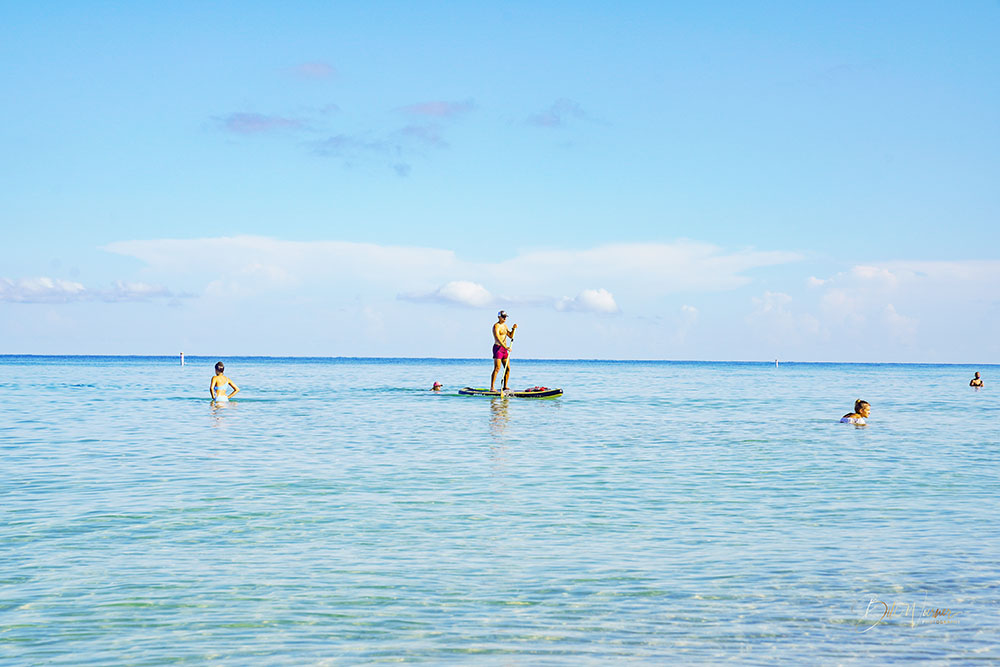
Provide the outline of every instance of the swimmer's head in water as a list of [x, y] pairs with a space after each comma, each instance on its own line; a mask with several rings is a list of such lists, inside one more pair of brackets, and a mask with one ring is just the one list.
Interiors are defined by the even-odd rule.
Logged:
[[222, 361], [216, 363], [215, 367], [215, 371], [218, 375], [224, 371], [224, 365]]
[[857, 399], [854, 408], [854, 412], [863, 416], [863, 417], [867, 417], [870, 412], [870, 405], [868, 402], [861, 399]]

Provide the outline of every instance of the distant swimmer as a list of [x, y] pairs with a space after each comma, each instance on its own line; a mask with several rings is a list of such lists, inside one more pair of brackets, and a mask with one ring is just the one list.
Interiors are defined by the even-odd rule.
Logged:
[[498, 320], [493, 326], [493, 356], [494, 366], [491, 377], [490, 391], [494, 391], [496, 378], [502, 366], [506, 366], [502, 381], [502, 391], [508, 391], [510, 348], [517, 325], [515, 323], [509, 330], [506, 324], [507, 313], [501, 309], [498, 313]]
[[860, 399], [855, 401], [854, 412], [844, 415], [839, 422], [844, 423], [849, 423], [862, 425], [866, 424], [866, 420], [870, 413], [871, 406], [868, 402]]
[[969, 383], [970, 387], [979, 388], [983, 387], [984, 385], [983, 381], [980, 376], [980, 372], [975, 372], [975, 376]]
[[443, 387], [442, 383], [435, 381], [431, 389], [432, 391], [439, 392], [442, 388]]
[[[224, 364], [220, 361], [215, 366], [215, 374], [210, 382], [210, 394], [213, 400], [221, 402], [227, 401], [238, 393], [240, 390], [228, 377], [224, 375]], [[227, 395], [226, 390], [227, 386], [232, 388], [232, 392]]]

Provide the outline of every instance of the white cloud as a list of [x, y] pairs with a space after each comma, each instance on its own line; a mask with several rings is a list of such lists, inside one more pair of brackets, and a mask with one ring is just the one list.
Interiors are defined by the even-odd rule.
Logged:
[[609, 284], [624, 282], [634, 285], [645, 283], [650, 291], [661, 294], [683, 291], [710, 291], [731, 289], [747, 284], [751, 279], [742, 273], [752, 269], [798, 261], [802, 257], [796, 253], [746, 250], [728, 253], [712, 244], [683, 240], [672, 243], [638, 243], [606, 245], [586, 250], [531, 251], [502, 263], [499, 268], [507, 275], [546, 276], [562, 276], [577, 282], [598, 282]]
[[851, 290], [840, 287], [832, 287], [824, 292], [819, 304], [825, 322], [843, 327], [857, 328], [863, 326], [867, 320], [866, 314], [867, 308], [864, 303], [862, 295]]
[[820, 323], [813, 314], [798, 312], [794, 305], [794, 298], [787, 293], [767, 291], [760, 297], [752, 297], [753, 309], [746, 319], [753, 331], [770, 345], [775, 352], [786, 356], [787, 347], [800, 344], [804, 339], [816, 337], [820, 332]]
[[109, 289], [96, 289], [88, 288], [77, 282], [44, 277], [13, 280], [0, 277], [0, 301], [24, 303], [62, 303], [99, 300], [109, 302], [138, 301], [152, 298], [177, 296], [164, 287], [140, 282], [115, 281]]
[[996, 286], [1000, 284], [1000, 260], [986, 260], [959, 262], [898, 260], [853, 266], [828, 278], [810, 277], [800, 300], [781, 292], [769, 292], [753, 300], [754, 308], [747, 320], [756, 336], [761, 340], [792, 347], [814, 358], [872, 360], [954, 359], [955, 350], [962, 346], [973, 358], [997, 346], [985, 335], [1000, 309]]
[[[618, 303], [597, 291], [592, 294], [580, 290], [583, 285], [602, 284], [604, 291], [652, 297], [682, 291], [716, 291], [732, 289], [749, 283], [746, 271], [801, 259], [794, 253], [746, 250], [729, 252], [710, 244], [694, 242], [613, 244], [582, 250], [531, 250], [498, 262], [473, 262], [460, 259], [450, 250], [331, 241], [300, 242], [248, 236], [203, 239], [126, 241], [109, 244], [105, 250], [143, 260], [149, 273], [170, 281], [204, 276], [204, 283], [188, 287], [201, 290], [207, 282], [223, 281], [228, 295], [266, 290], [334, 289], [360, 285], [401, 295], [404, 300], [429, 299], [444, 303], [481, 306], [494, 302], [529, 305], [560, 303], [559, 294], [578, 294], [567, 308], [616, 313]], [[470, 290], [463, 276], [475, 276], [480, 290]], [[550, 294], [537, 294], [540, 285]]]
[[766, 291], [762, 297], [754, 297], [753, 302], [759, 311], [765, 313], [770, 313], [783, 312], [785, 308], [792, 300], [791, 296], [784, 293]]
[[551, 306], [560, 311], [603, 313], [607, 314], [621, 312], [612, 294], [607, 289], [585, 289], [575, 297], [563, 297], [558, 299], [534, 297], [511, 297], [497, 298], [481, 284], [469, 281], [451, 281], [430, 292], [411, 292], [398, 295], [398, 299], [421, 302], [430, 302], [479, 308], [490, 306]]
[[84, 298], [87, 292], [86, 288], [80, 283], [44, 277], [13, 280], [0, 277], [0, 301], [28, 303], [50, 303], [74, 301]]
[[[1000, 284], [1000, 261], [995, 260], [963, 261], [895, 261], [872, 265], [859, 265], [825, 280], [820, 305], [830, 323], [857, 328], [880, 324], [898, 340], [913, 341], [923, 322], [942, 318], [944, 312], [952, 310], [970, 310], [998, 305], [996, 286]], [[922, 318], [905, 312], [924, 313]]]
[[895, 287], [899, 281], [899, 277], [886, 267], [863, 266], [856, 266], [851, 269], [850, 276], [861, 281], [869, 281], [887, 287]]
[[[155, 341], [156, 349], [210, 349], [218, 341], [200, 325], [221, 314], [243, 333], [234, 344], [243, 353], [414, 355], [406, 330], [421, 315], [448, 323], [418, 353], [433, 356], [474, 356], [487, 353], [492, 340], [486, 331], [498, 307], [507, 309], [524, 324], [519, 331], [519, 354], [525, 357], [763, 359], [890, 361], [994, 361], [1000, 353], [995, 333], [1000, 316], [1000, 261], [952, 262], [919, 261], [868, 262], [828, 275], [810, 276], [809, 267], [779, 283], [789, 270], [767, 274], [766, 290], [726, 292], [748, 285], [756, 268], [797, 260], [797, 255], [751, 250], [733, 251], [697, 242], [615, 244], [582, 249], [525, 250], [498, 261], [472, 261], [447, 250], [327, 241], [311, 243], [252, 237], [122, 242], [109, 245], [107, 250], [139, 259], [143, 266], [123, 282], [98, 286], [53, 278], [0, 279], [0, 305], [20, 311], [19, 317], [5, 318], [5, 336], [18, 335], [25, 350], [50, 335], [54, 351], [74, 336], [104, 343], [103, 320], [87, 309], [58, 307], [59, 303], [168, 299], [179, 291], [201, 294], [181, 309], [166, 309], [151, 331], [147, 309], [113, 308], [115, 326], [127, 340]], [[571, 334], [577, 317], [587, 317], [590, 335], [581, 340]], [[449, 313], [424, 313], [407, 300], [427, 300]], [[107, 336], [106, 351], [114, 351], [121, 341]], [[54, 304], [46, 308], [24, 307], [9, 302]], [[626, 315], [610, 317], [594, 315], [619, 312], [624, 305]], [[62, 324], [47, 325], [45, 318], [61, 318]]]
[[291, 279], [302, 280], [310, 276], [351, 275], [377, 280], [391, 269], [394, 277], [399, 274], [419, 275], [456, 264], [452, 251], [415, 247], [385, 246], [373, 244], [331, 241], [298, 242], [251, 236], [238, 236], [202, 239], [130, 241], [114, 242], [104, 247], [106, 251], [139, 259], [158, 271], [183, 274], [193, 272], [218, 275], [255, 274], [268, 282], [281, 283]]
[[107, 301], [128, 301], [143, 300], [151, 298], [163, 298], [177, 296], [165, 287], [141, 282], [132, 282], [116, 281], [110, 290], [96, 291], [97, 298]]
[[1000, 282], [1000, 260], [944, 261], [917, 261], [897, 260], [882, 263], [878, 265], [859, 265], [852, 267], [849, 271], [838, 274], [823, 282], [858, 289], [894, 289], [920, 286], [921, 289], [946, 290], [959, 285], [974, 291], [984, 288], [992, 292], [992, 288]]
[[460, 305], [471, 307], [484, 307], [494, 303], [494, 297], [487, 289], [480, 284], [468, 281], [452, 281], [429, 293], [417, 293], [401, 294], [398, 298], [414, 301], [426, 301]]
[[579, 293], [575, 298], [565, 297], [556, 302], [556, 309], [563, 311], [590, 312], [596, 313], [609, 314], [621, 312], [612, 294], [607, 289], [586, 289]]

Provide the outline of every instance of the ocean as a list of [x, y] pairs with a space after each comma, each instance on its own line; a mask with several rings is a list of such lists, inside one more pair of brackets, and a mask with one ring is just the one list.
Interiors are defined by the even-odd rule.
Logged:
[[[918, 659], [962, 664], [1000, 660], [1000, 372], [1000, 366], [512, 360], [512, 388], [562, 387], [564, 397], [546, 400], [458, 396], [461, 386], [488, 386], [491, 360], [222, 358], [241, 392], [230, 404], [212, 404], [207, 390], [216, 358], [134, 357], [0, 357], [0, 664], [361, 664], [391, 662], [475, 664], [736, 663], [864, 664]], [[837, 423], [859, 397], [872, 403], [867, 426]], [[978, 392], [967, 385], [977, 369], [987, 384]]]

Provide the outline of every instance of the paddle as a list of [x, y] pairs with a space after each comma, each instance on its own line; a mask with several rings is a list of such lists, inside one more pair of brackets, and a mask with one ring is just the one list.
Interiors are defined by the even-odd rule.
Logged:
[[[507, 384], [508, 380], [510, 352], [512, 347], [513, 339], [518, 324], [514, 324], [509, 333], [509, 344], [507, 348], [508, 353], [504, 363], [504, 371], [501, 377], [501, 381], [503, 385]], [[509, 387], [505, 389], [501, 389], [501, 394], [505, 393], [509, 393], [512, 391]]]

